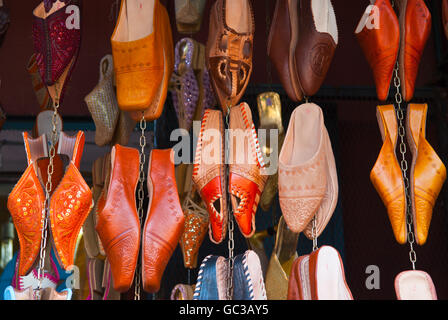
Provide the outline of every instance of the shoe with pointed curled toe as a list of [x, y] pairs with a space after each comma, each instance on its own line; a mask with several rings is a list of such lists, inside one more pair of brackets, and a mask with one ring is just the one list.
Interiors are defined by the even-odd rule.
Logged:
[[224, 160], [224, 125], [221, 110], [208, 110], [205, 111], [202, 121], [196, 149], [192, 179], [205, 204], [206, 204], [210, 222], [209, 236], [211, 241], [217, 244], [221, 243], [224, 239], [226, 235], [227, 225], [227, 197], [225, 175], [226, 170]]
[[79, 27], [67, 28], [67, 22], [73, 20], [71, 16], [74, 11], [66, 9], [69, 5], [78, 7], [78, 17], [81, 11], [79, 0], [69, 0], [71, 1], [59, 2], [52, 6], [48, 12], [43, 1], [33, 10], [33, 24], [32, 28], [34, 48], [36, 55], [36, 59], [41, 77], [53, 101], [62, 102], [67, 84], [78, 56], [81, 40], [81, 30]]
[[417, 244], [422, 245], [426, 243], [432, 216], [433, 209], [441, 189], [446, 179], [446, 168], [432, 147], [426, 139], [426, 119], [428, 106], [425, 104], [409, 104], [408, 109], [406, 125], [408, 143], [412, 153], [412, 161], [410, 173], [411, 206], [413, 217], [415, 236]]
[[100, 61], [100, 75], [99, 82], [95, 88], [85, 97], [85, 101], [91, 114], [95, 124], [95, 143], [99, 146], [103, 146], [109, 144], [113, 137], [119, 117], [119, 110], [115, 95], [113, 80], [113, 60], [112, 55], [107, 55]]
[[281, 81], [282, 85], [290, 99], [297, 102], [303, 100], [303, 94], [300, 87], [298, 77], [295, 58], [295, 52], [298, 41], [298, 13], [297, 8], [298, 4], [298, 0], [277, 0], [276, 5], [268, 40], [268, 55], [274, 66]]
[[346, 281], [343, 263], [341, 258], [337, 250], [330, 246], [323, 246], [309, 255], [309, 268], [310, 290], [310, 300], [353, 300], [353, 297]]
[[265, 286], [260, 261], [257, 254], [253, 250], [248, 250], [243, 254], [238, 255], [234, 258], [233, 281], [233, 300], [267, 300]]
[[193, 300], [229, 300], [227, 289], [228, 285], [228, 261], [224, 257], [220, 256], [209, 255], [203, 260], [199, 270], [194, 292]]
[[143, 231], [142, 242], [142, 279], [143, 289], [147, 292], [153, 293], [159, 291], [161, 280], [166, 267], [183, 233], [185, 218], [180, 204], [175, 177], [174, 166], [174, 152], [172, 149], [160, 150], [151, 150], [148, 171], [148, 190], [150, 201]]
[[244, 237], [249, 238], [255, 233], [255, 216], [260, 198], [264, 188], [267, 178], [264, 171], [264, 162], [259, 145], [257, 134], [252, 119], [252, 115], [249, 107], [246, 103], [242, 103], [230, 109], [229, 136], [229, 187], [230, 199], [234, 216], [240, 230]]
[[432, 22], [431, 15], [423, 0], [398, 0], [397, 3], [399, 10], [400, 38], [399, 69], [399, 74], [404, 101], [409, 101], [413, 98], [416, 80], [420, 64], [421, 57], [430, 34]]
[[400, 42], [400, 32], [398, 19], [391, 5], [390, 0], [376, 0], [374, 4], [368, 6], [358, 25], [355, 34], [360, 45], [373, 73], [378, 99], [382, 101], [387, 100], [391, 82], [398, 55]]
[[429, 274], [423, 271], [417, 270], [412, 270], [410, 271], [404, 271], [397, 275], [395, 279], [394, 283], [396, 294], [398, 300], [438, 300], [436, 290], [432, 279]]
[[20, 246], [20, 250], [18, 256], [18, 272], [19, 276], [27, 275], [34, 264], [39, 252], [39, 245], [41, 241], [41, 219], [44, 209], [45, 193], [42, 187], [40, 178], [36, 169], [37, 159], [48, 156], [47, 146], [45, 134], [36, 139], [29, 138], [27, 132], [23, 132], [23, 136], [28, 164], [28, 166], [24, 173], [12, 190], [8, 198], [7, 206], [15, 226], [19, 240]]
[[406, 204], [405, 191], [401, 168], [397, 159], [395, 151], [398, 137], [398, 130], [395, 110], [393, 105], [377, 106], [377, 118], [383, 142], [382, 148], [375, 164], [370, 174], [370, 179], [383, 202], [386, 208], [396, 241], [401, 244], [405, 243], [407, 238], [406, 229]]
[[[206, 50], [206, 55], [207, 65], [215, 92], [220, 103], [222, 110], [227, 113], [228, 107], [237, 105], [248, 85], [252, 70], [253, 41], [255, 26], [252, 7], [249, 0], [234, 1], [224, 0], [217, 0], [212, 7], [210, 21], [209, 32]], [[235, 12], [240, 13], [235, 16]]]
[[298, 44], [295, 51], [295, 58], [300, 88], [304, 96], [313, 96], [320, 88], [325, 78], [332, 61], [338, 42], [338, 30], [334, 10], [330, 0], [299, 0], [298, 5]]
[[285, 221], [290, 229], [294, 232], [298, 233], [303, 231], [312, 220], [319, 208], [325, 196], [327, 185], [327, 156], [325, 127], [322, 110], [316, 104], [310, 103], [299, 105], [292, 113], [282, 149], [279, 158], [279, 195], [280, 205]]
[[111, 165], [110, 175], [105, 180], [105, 185], [103, 192], [105, 201], [103, 205], [99, 204], [98, 220], [96, 228], [110, 263], [114, 287], [115, 291], [124, 292], [129, 290], [133, 282], [140, 246], [140, 224], [136, 206], [136, 192], [139, 176], [139, 151], [136, 149], [115, 145], [112, 149], [110, 161]]
[[83, 178], [79, 170], [85, 139], [84, 133], [80, 130], [77, 135], [71, 137], [61, 132], [58, 144], [58, 154], [67, 156], [70, 161], [63, 177], [59, 184], [51, 196], [49, 213], [51, 225], [51, 232], [56, 255], [59, 263], [66, 270], [74, 264], [74, 257], [78, 236], [85, 221], [93, 205], [91, 190]]
[[163, 39], [162, 37], [163, 33], [160, 29], [162, 17], [161, 4], [158, 0], [140, 2], [135, 0], [122, 0], [119, 16], [115, 29], [111, 38], [112, 50], [116, 80], [118, 106], [125, 111], [143, 111], [147, 110], [156, 98], [158, 91], [163, 79], [164, 69], [164, 55], [162, 43]]
[[185, 268], [194, 269], [197, 267], [197, 260], [200, 247], [207, 233], [209, 222], [208, 212], [203, 206], [202, 201], [193, 189], [192, 191], [193, 195], [188, 195], [185, 200], [182, 208], [185, 216], [185, 225], [184, 232], [180, 241], [181, 250], [182, 250], [184, 264]]
[[[338, 200], [339, 189], [337, 173], [335, 160], [330, 140], [327, 129], [325, 127], [325, 142], [326, 154], [327, 184], [326, 188], [325, 195], [317, 212], [315, 216], [316, 220], [316, 224], [315, 237], [319, 237], [322, 233], [329, 222], [335, 210]], [[310, 222], [304, 231], [305, 236], [312, 241], [313, 238], [313, 222]]]

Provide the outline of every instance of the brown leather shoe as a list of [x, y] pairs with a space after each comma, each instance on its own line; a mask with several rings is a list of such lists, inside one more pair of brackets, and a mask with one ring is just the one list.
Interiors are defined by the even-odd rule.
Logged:
[[277, 0], [269, 36], [267, 48], [267, 53], [275, 68], [282, 84], [289, 98], [294, 101], [302, 101], [303, 95], [299, 83], [295, 58], [295, 53], [298, 36], [298, 17], [297, 4], [298, 0]]
[[396, 0], [399, 9], [400, 37], [399, 71], [399, 75], [401, 83], [403, 98], [406, 101], [410, 101], [414, 95], [415, 83], [417, 76], [421, 57], [431, 30], [431, 15], [423, 0]]
[[400, 33], [398, 19], [391, 5], [390, 0], [376, 0], [373, 7], [369, 5], [359, 23], [355, 32], [357, 39], [372, 70], [375, 82], [378, 99], [383, 101], [387, 100], [394, 69], [398, 54], [400, 38]]
[[416, 243], [422, 245], [426, 242], [432, 215], [433, 208], [442, 187], [446, 179], [446, 168], [434, 150], [425, 138], [427, 108], [427, 104], [409, 104], [408, 109], [406, 125], [408, 143], [412, 153], [412, 163], [410, 173], [410, 183], [412, 210]]
[[[223, 110], [227, 112], [228, 107], [237, 105], [245, 91], [249, 81], [252, 71], [253, 40], [255, 28], [253, 13], [250, 0], [244, 0], [232, 1], [224, 0], [217, 0], [212, 7], [210, 20], [209, 33], [206, 51], [207, 65], [215, 92]], [[238, 12], [237, 16], [234, 12]]]
[[304, 255], [297, 258], [294, 262], [291, 268], [291, 272], [288, 284], [287, 300], [311, 300], [310, 292], [309, 267], [309, 255]]
[[184, 228], [184, 217], [179, 200], [176, 183], [174, 169], [174, 152], [171, 148], [164, 150], [152, 150], [149, 162], [147, 183], [150, 202], [143, 231], [142, 242], [142, 279], [143, 289], [147, 292], [153, 293], [159, 290], [163, 273], [182, 235]]
[[265, 184], [267, 177], [264, 173], [264, 162], [259, 145], [257, 134], [255, 127], [252, 121], [252, 115], [249, 107], [245, 102], [230, 109], [229, 140], [229, 186], [230, 198], [233, 210], [233, 214], [240, 230], [244, 237], [249, 238], [255, 233], [255, 216], [258, 206], [259, 200]]
[[198, 139], [194, 164], [192, 179], [204, 202], [206, 204], [209, 215], [210, 223], [209, 236], [211, 241], [218, 244], [225, 238], [227, 227], [227, 190], [225, 178], [224, 139], [224, 125], [221, 111], [208, 109], [204, 114]]
[[319, 1], [315, 0], [300, 0], [298, 7], [298, 23], [299, 27], [298, 36], [298, 42], [295, 53], [296, 66], [301, 90], [304, 96], [312, 96], [318, 91], [324, 80], [333, 58], [336, 47], [338, 43], [338, 32], [334, 10], [330, 0]]
[[111, 267], [114, 286], [114, 289], [120, 292], [124, 292], [129, 290], [133, 282], [138, 257], [140, 242], [140, 225], [137, 212], [135, 195], [139, 174], [139, 152], [135, 149], [116, 145], [112, 148], [111, 157], [111, 170], [110, 177], [106, 178], [104, 192], [106, 196], [106, 201], [103, 208], [99, 213], [98, 222], [96, 228], [107, 255]]
[[289, 228], [294, 232], [298, 233], [303, 231], [312, 220], [320, 206], [325, 195], [327, 186], [327, 152], [325, 140], [325, 127], [322, 110], [316, 105], [311, 103], [301, 105], [294, 110], [291, 116], [284, 143], [279, 158], [279, 197], [281, 209], [286, 222]]
[[406, 199], [402, 172], [395, 153], [398, 135], [398, 130], [395, 110], [393, 105], [384, 105], [382, 106], [377, 106], [377, 119], [383, 142], [383, 145], [377, 160], [370, 174], [370, 179], [387, 209], [388, 216], [391, 223], [394, 235], [398, 243], [404, 244], [407, 238], [406, 229]]

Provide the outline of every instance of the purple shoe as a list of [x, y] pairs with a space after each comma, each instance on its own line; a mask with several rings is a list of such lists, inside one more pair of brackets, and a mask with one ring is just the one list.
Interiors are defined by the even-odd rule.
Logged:
[[199, 96], [199, 86], [194, 72], [198, 51], [198, 45], [192, 38], [183, 38], [176, 44], [175, 51], [175, 60], [174, 71], [171, 78], [170, 89], [174, 106], [178, 119], [179, 127], [189, 131], [191, 127]]

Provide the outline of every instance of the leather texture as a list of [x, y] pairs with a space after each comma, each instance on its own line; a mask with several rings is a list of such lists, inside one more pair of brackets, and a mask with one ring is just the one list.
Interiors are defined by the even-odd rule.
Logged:
[[199, 31], [201, 27], [204, 9], [205, 8], [206, 0], [174, 0], [175, 8], [175, 13], [177, 29], [179, 33], [184, 34], [188, 34], [190, 35]]
[[211, 81], [216, 94], [222, 109], [226, 112], [229, 106], [234, 106], [238, 103], [245, 91], [249, 81], [252, 71], [253, 41], [255, 26], [252, 7], [249, 0], [247, 12], [240, 12], [241, 20], [246, 18], [250, 20], [249, 31], [245, 33], [240, 33], [228, 26], [226, 20], [226, 0], [218, 0], [212, 5], [210, 16], [209, 34], [206, 49], [206, 53], [207, 67], [210, 73]]
[[277, 0], [268, 40], [268, 55], [275, 68], [282, 85], [290, 99], [297, 102], [303, 100], [303, 94], [300, 88], [296, 66], [295, 56], [295, 52], [298, 40], [298, 13], [297, 8], [298, 4], [298, 0]]
[[224, 125], [221, 110], [208, 110], [205, 111], [202, 121], [196, 149], [192, 179], [203, 200], [207, 207], [210, 223], [209, 236], [211, 241], [217, 244], [221, 243], [225, 237], [227, 228], [227, 197], [225, 176], [224, 151]]
[[174, 165], [174, 152], [171, 148], [164, 150], [152, 150], [151, 153], [148, 171], [148, 189], [150, 201], [143, 232], [142, 245], [142, 277], [143, 289], [147, 292], [153, 293], [159, 291], [161, 279], [165, 269], [181, 237], [184, 230], [184, 217], [179, 200], [175, 178]]
[[309, 259], [309, 255], [304, 255], [297, 258], [294, 262], [291, 269], [291, 273], [288, 284], [287, 300], [309, 300], [304, 292], [304, 288], [310, 288], [310, 282], [309, 278], [307, 265], [304, 263]]
[[423, 0], [399, 0], [397, 3], [399, 10], [400, 36], [399, 73], [403, 97], [404, 101], [409, 101], [413, 98], [416, 80], [418, 73], [421, 58], [427, 41], [431, 31], [432, 20], [431, 15]]
[[112, 148], [111, 159], [111, 171], [110, 176], [106, 178], [105, 185], [103, 192], [103, 203], [98, 203], [98, 220], [96, 228], [110, 263], [111, 267], [114, 289], [120, 292], [124, 292], [128, 291], [133, 283], [140, 245], [140, 224], [137, 212], [135, 194], [139, 176], [139, 152], [135, 149], [116, 145]]
[[326, 193], [327, 183], [327, 152], [325, 140], [325, 128], [322, 111], [317, 105], [310, 103], [306, 103], [301, 105], [294, 110], [291, 116], [284, 143], [279, 158], [279, 195], [280, 205], [283, 215], [288, 226], [292, 231], [298, 233], [303, 231], [311, 221], [319, 208]]
[[[158, 3], [159, 15], [160, 19], [158, 19], [160, 24], [156, 32], [160, 34], [160, 38], [156, 44], [158, 51], [162, 46], [163, 54], [163, 65], [161, 82], [157, 88], [154, 97], [151, 101], [148, 108], [143, 113], [145, 120], [150, 121], [158, 119], [162, 113], [167, 95], [170, 77], [173, 71], [174, 65], [174, 48], [171, 27], [169, 17], [166, 8], [160, 3]], [[140, 121], [142, 117], [141, 112], [134, 112], [129, 113], [134, 121]], [[159, 35], [155, 36], [159, 38]]]
[[[128, 29], [128, 20], [126, 6], [127, 0], [122, 0], [118, 21], [111, 39], [112, 52], [113, 56], [117, 90], [117, 99], [120, 109], [127, 111], [145, 111], [155, 99], [163, 78], [164, 64], [163, 46], [159, 46], [163, 41], [161, 28], [162, 24], [162, 19], [161, 5], [158, 0], [154, 0], [153, 28], [153, 32], [145, 37], [128, 41], [118, 41], [114, 40], [117, 34], [122, 29]], [[129, 21], [129, 23], [140, 23], [137, 21]]]
[[[400, 29], [398, 19], [391, 5], [390, 0], [376, 0], [374, 4], [376, 7], [372, 10], [368, 16], [364, 14], [360, 21], [360, 25], [364, 25], [363, 29], [356, 34], [357, 39], [372, 70], [377, 92], [378, 99], [383, 101], [388, 98], [390, 86], [395, 66], [397, 60], [400, 42]], [[378, 28], [371, 23], [373, 18], [373, 23], [378, 23]], [[376, 13], [379, 16], [376, 18]]]
[[384, 105], [382, 106], [377, 106], [377, 119], [383, 141], [383, 145], [376, 162], [370, 173], [370, 179], [383, 202], [386, 207], [395, 238], [399, 244], [404, 244], [407, 238], [406, 231], [406, 202], [404, 184], [401, 169], [395, 153], [398, 134], [398, 129], [395, 110], [393, 105]]
[[[304, 96], [313, 96], [320, 88], [325, 78], [332, 61], [337, 45], [337, 41], [330, 33], [324, 32], [319, 32], [316, 27], [317, 17], [313, 15], [312, 6], [312, 0], [298, 0], [298, 44], [295, 51], [295, 58], [300, 88]], [[331, 20], [329, 16], [334, 14], [330, 0], [323, 1], [325, 2], [320, 1], [318, 10], [322, 10], [326, 17], [325, 21], [331, 24]], [[326, 6], [322, 8], [319, 6]]]
[[177, 284], [173, 289], [171, 293], [170, 300], [193, 300], [194, 289], [195, 285]]
[[255, 233], [255, 216], [260, 198], [268, 176], [264, 172], [264, 163], [259, 144], [256, 130], [252, 120], [252, 116], [250, 108], [246, 103], [242, 103], [230, 109], [230, 119], [229, 126], [230, 130], [229, 145], [230, 152], [229, 159], [229, 185], [230, 199], [234, 216], [240, 230], [244, 237], [249, 238]]
[[416, 242], [420, 245], [425, 244], [427, 239], [432, 216], [432, 212], [438, 196], [443, 185], [446, 179], [446, 168], [432, 147], [426, 139], [426, 118], [428, 105], [424, 104], [409, 104], [406, 125], [408, 143], [412, 153], [412, 163], [410, 173], [411, 200]]

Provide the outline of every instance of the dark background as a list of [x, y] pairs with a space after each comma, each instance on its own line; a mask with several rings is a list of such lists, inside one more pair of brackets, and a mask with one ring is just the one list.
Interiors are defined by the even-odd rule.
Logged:
[[[407, 245], [400, 245], [395, 242], [384, 206], [369, 180], [369, 173], [374, 164], [382, 143], [375, 116], [376, 101], [372, 74], [354, 35], [354, 30], [370, 0], [333, 0], [339, 31], [339, 44], [323, 87], [312, 100], [320, 105], [324, 110], [337, 160], [340, 191], [339, 205], [335, 215], [320, 242], [335, 246], [344, 258], [346, 277], [355, 299], [396, 299], [393, 284], [395, 276], [402, 271], [410, 269]], [[33, 52], [31, 35], [32, 11], [40, 1], [3, 0], [11, 11], [11, 25], [0, 51], [0, 99], [10, 122], [36, 115], [39, 111], [26, 69], [27, 62]], [[79, 58], [67, 91], [65, 101], [60, 109], [65, 121], [72, 118], [90, 120], [87, 107], [83, 99], [98, 82], [99, 60], [110, 51], [110, 39], [115, 23], [119, 2], [115, 0], [84, 0], [82, 12], [82, 43]], [[440, 0], [426, 1], [433, 15], [433, 29], [423, 56], [417, 81], [415, 102], [425, 102], [429, 103], [428, 130], [428, 139], [446, 164], [448, 154], [445, 80], [446, 40], [441, 30], [441, 17]], [[266, 52], [267, 30], [275, 5], [275, 0], [251, 0], [255, 11], [256, 29], [254, 44], [254, 68], [250, 86], [244, 99], [250, 104], [257, 120], [255, 95], [273, 88], [282, 94], [283, 120], [286, 129], [292, 111], [297, 105], [286, 98], [275, 73], [270, 67]], [[448, 300], [448, 251], [446, 203], [448, 198], [445, 186], [434, 210], [428, 241], [423, 247], [417, 247], [417, 268], [426, 271], [432, 276], [439, 298]], [[180, 252], [178, 248], [164, 276], [164, 285], [158, 298], [167, 298], [174, 283], [187, 282], [187, 274], [183, 267]], [[367, 290], [365, 284], [367, 265], [378, 265], [381, 273], [381, 290]], [[177, 127], [169, 100], [157, 128]], [[207, 0], [202, 28], [193, 38], [205, 43], [208, 31], [209, 10], [213, 0]], [[226, 255], [226, 244], [215, 248], [207, 239], [200, 251], [200, 259], [211, 253]], [[174, 18], [174, 1], [164, 1], [170, 15], [175, 42], [185, 36], [177, 33]], [[270, 213], [259, 213], [258, 229], [272, 226]], [[301, 234], [298, 249], [300, 255], [309, 253], [310, 245]], [[237, 254], [245, 251], [244, 240], [237, 234]], [[163, 130], [158, 130], [158, 147], [165, 147]], [[267, 248], [272, 247], [273, 236], [266, 243]], [[278, 218], [279, 209], [277, 204], [275, 213]], [[193, 284], [195, 277], [193, 272], [190, 278]]]

